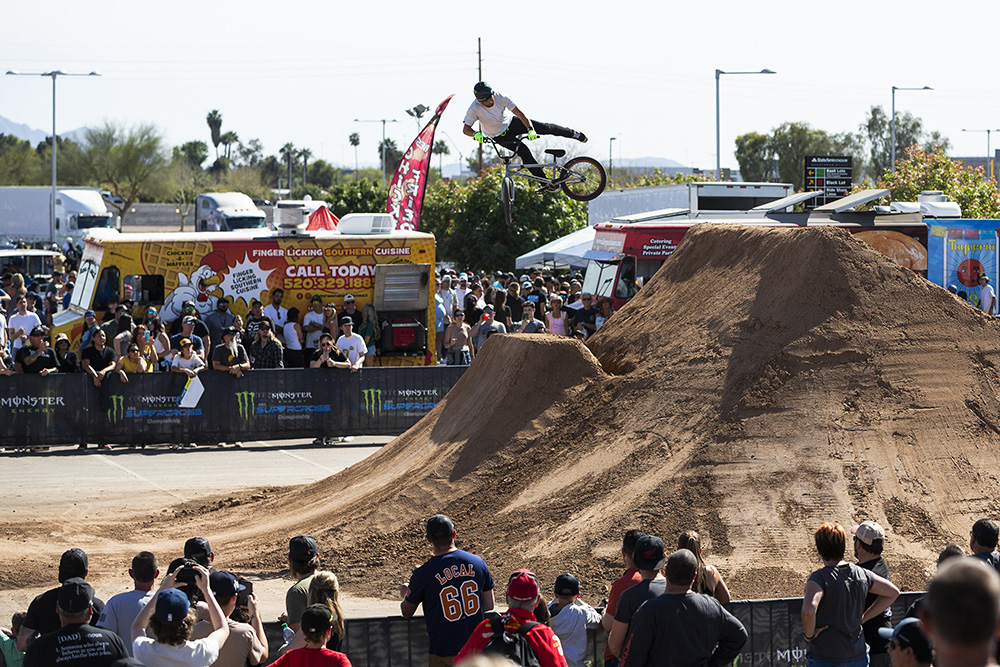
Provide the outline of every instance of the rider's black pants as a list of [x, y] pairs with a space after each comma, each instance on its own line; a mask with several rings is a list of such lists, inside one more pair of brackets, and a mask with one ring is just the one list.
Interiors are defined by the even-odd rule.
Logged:
[[[526, 134], [528, 130], [519, 118], [515, 117], [503, 135], [493, 138], [501, 145], [516, 152], [521, 159], [523, 164], [537, 164], [538, 162], [524, 142], [517, 138], [520, 134]], [[533, 127], [538, 135], [550, 135], [571, 138], [576, 134], [574, 130], [558, 125], [532, 120]], [[529, 172], [540, 178], [546, 178], [542, 169], [538, 167], [529, 168]]]

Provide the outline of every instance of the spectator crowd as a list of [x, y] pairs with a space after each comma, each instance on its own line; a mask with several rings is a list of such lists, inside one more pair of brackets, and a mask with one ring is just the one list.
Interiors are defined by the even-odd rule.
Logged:
[[[567, 571], [545, 586], [529, 568], [511, 571], [502, 590], [505, 611], [496, 610], [499, 594], [493, 574], [482, 557], [456, 547], [457, 528], [449, 517], [438, 513], [425, 522], [428, 558], [399, 588], [401, 614], [409, 619], [422, 607], [428, 636], [428, 667], [463, 665], [582, 667], [587, 663], [587, 630], [602, 627], [609, 633], [602, 664], [608, 667], [721, 667], [737, 660], [749, 637], [745, 626], [726, 609], [731, 594], [718, 569], [704, 562], [697, 531], [682, 532], [671, 554], [661, 538], [632, 529], [625, 532], [620, 550], [625, 569], [596, 608], [583, 600], [581, 579]], [[158, 558], [147, 550], [134, 555], [128, 572], [134, 587], [103, 602], [88, 582], [89, 560], [80, 548], [64, 552], [58, 567], [59, 585], [37, 596], [24, 611], [13, 615], [11, 628], [0, 628], [0, 667], [59, 665], [237, 666], [266, 664], [270, 655], [276, 665], [350, 665], [338, 576], [322, 567], [318, 542], [310, 535], [296, 535], [288, 541], [287, 564], [293, 583], [286, 592], [281, 646], [269, 647], [252, 582], [232, 572], [215, 569], [216, 555], [206, 537], [189, 538], [182, 553], [161, 572]], [[982, 667], [995, 665], [1000, 633], [1000, 556], [997, 552], [1000, 524], [983, 518], [972, 526], [968, 549], [952, 543], [943, 549], [926, 595], [916, 600], [894, 626], [890, 607], [899, 595], [885, 557], [886, 533], [876, 521], [864, 521], [849, 532], [836, 523], [822, 524], [813, 536], [820, 567], [807, 578], [801, 613], [807, 667]], [[848, 538], [854, 555], [848, 560]]]
[[577, 272], [564, 277], [549, 270], [534, 270], [517, 278], [512, 273], [496, 272], [491, 275], [442, 270], [438, 278], [435, 297], [436, 309], [437, 356], [440, 364], [467, 365], [490, 336], [499, 333], [546, 333], [585, 339], [597, 332], [614, 312], [610, 298], [596, 297], [583, 289], [583, 276]]

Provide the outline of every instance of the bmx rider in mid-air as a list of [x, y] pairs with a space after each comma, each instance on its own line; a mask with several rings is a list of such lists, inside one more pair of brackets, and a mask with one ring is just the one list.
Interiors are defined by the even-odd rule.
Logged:
[[[475, 100], [470, 106], [465, 116], [463, 133], [481, 143], [488, 137], [517, 154], [525, 165], [539, 164], [531, 152], [524, 143], [518, 139], [518, 135], [527, 134], [527, 139], [536, 140], [539, 135], [553, 135], [574, 139], [583, 143], [587, 142], [587, 136], [581, 132], [554, 124], [530, 120], [511, 99], [495, 92], [487, 82], [481, 81], [474, 85]], [[532, 167], [528, 170], [537, 177], [545, 179], [546, 175], [540, 167]], [[478, 119], [480, 126], [480, 131], [474, 130], [473, 125]], [[552, 185], [547, 189], [558, 190], [559, 185]]]

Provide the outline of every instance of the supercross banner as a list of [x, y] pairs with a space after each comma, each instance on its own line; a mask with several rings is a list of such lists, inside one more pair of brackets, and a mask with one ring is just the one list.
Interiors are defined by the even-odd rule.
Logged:
[[419, 226], [419, 218], [431, 160], [434, 137], [439, 120], [453, 95], [449, 95], [444, 101], [439, 104], [433, 116], [409, 147], [403, 156], [390, 183], [386, 212], [392, 215], [396, 223], [396, 229], [405, 230], [417, 230]]

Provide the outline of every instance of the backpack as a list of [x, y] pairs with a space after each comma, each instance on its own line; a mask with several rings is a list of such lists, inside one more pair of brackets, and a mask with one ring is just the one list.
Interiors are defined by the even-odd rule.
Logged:
[[525, 635], [534, 627], [541, 624], [531, 621], [526, 621], [513, 633], [507, 632], [504, 627], [504, 621], [500, 618], [490, 620], [494, 635], [481, 653], [485, 653], [502, 655], [516, 664], [525, 667], [540, 667], [540, 663], [530, 644], [526, 640]]

